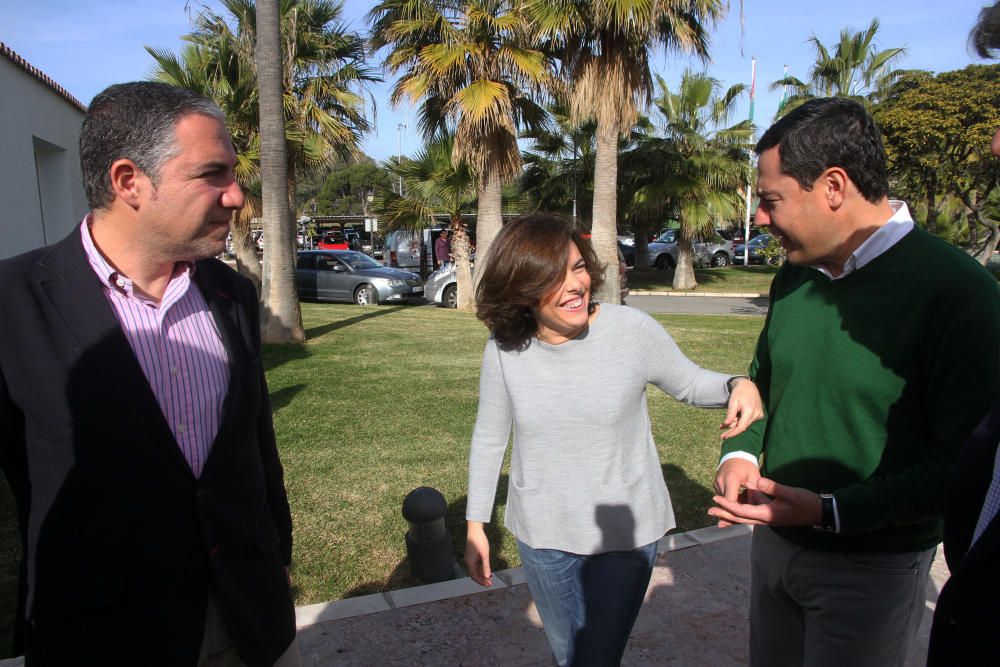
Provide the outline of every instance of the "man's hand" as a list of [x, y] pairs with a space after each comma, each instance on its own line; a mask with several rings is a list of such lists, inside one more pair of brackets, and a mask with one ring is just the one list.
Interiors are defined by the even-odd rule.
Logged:
[[726, 496], [715, 496], [713, 500], [717, 506], [709, 509], [708, 514], [719, 519], [719, 525], [744, 524], [778, 526], [814, 526], [820, 524], [822, 517], [822, 504], [819, 495], [807, 489], [782, 485], [769, 479], [761, 477], [747, 487], [748, 502], [743, 503], [730, 499]]
[[740, 378], [735, 381], [728, 405], [726, 417], [720, 428], [727, 429], [721, 436], [722, 440], [731, 438], [743, 432], [754, 422], [762, 418], [764, 414], [760, 393], [755, 383], [748, 378]]
[[[717, 471], [714, 484], [716, 492], [728, 500], [735, 503], [739, 501], [741, 492], [748, 489], [755, 488], [756, 482], [760, 476], [759, 469], [757, 465], [744, 458], [731, 458], [723, 463]], [[732, 522], [719, 519], [718, 527], [729, 527]]]
[[481, 522], [467, 521], [467, 540], [464, 560], [468, 574], [475, 582], [483, 586], [492, 586], [492, 575], [490, 567], [490, 546], [484, 530], [484, 524]]

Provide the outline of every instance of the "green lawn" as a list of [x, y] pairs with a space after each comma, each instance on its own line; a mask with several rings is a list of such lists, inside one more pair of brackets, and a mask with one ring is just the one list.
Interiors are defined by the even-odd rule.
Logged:
[[[701, 268], [694, 270], [698, 285], [692, 292], [751, 293], [768, 294], [773, 277], [779, 268], [772, 266], [732, 266], [723, 268]], [[628, 278], [628, 285], [631, 290], [672, 291], [673, 269], [665, 270], [630, 270]]]
[[[448, 523], [459, 559], [463, 550], [467, 452], [475, 417], [479, 366], [487, 331], [471, 314], [430, 307], [362, 307], [347, 305], [304, 304], [303, 311], [309, 342], [303, 346], [269, 346], [264, 352], [278, 438], [295, 525], [293, 577], [297, 604], [306, 604], [414, 585], [405, 563], [404, 524], [399, 512], [403, 498], [412, 488], [427, 484], [440, 490], [449, 501]], [[718, 453], [718, 427], [723, 412], [687, 408], [651, 387], [648, 404], [663, 468], [672, 496], [680, 531], [708, 525], [712, 477]], [[734, 316], [674, 316], [659, 317], [684, 351], [698, 363], [726, 372], [745, 372], [763, 318]], [[17, 542], [8, 494], [0, 495], [0, 596], [7, 614], [0, 617], [0, 646], [7, 644], [16, 587]], [[519, 563], [513, 538], [500, 528], [493, 528], [494, 568], [514, 567]], [[495, 517], [502, 517], [507, 469], [502, 474]]]

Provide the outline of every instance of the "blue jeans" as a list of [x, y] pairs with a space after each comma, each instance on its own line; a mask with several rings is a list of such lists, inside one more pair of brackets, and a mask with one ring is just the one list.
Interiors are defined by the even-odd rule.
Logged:
[[615, 551], [592, 555], [580, 555], [553, 549], [534, 549], [518, 541], [518, 547], [528, 584], [556, 661], [560, 667], [604, 666], [620, 664], [630, 633], [643, 601], [656, 557], [657, 541], [630, 551]]

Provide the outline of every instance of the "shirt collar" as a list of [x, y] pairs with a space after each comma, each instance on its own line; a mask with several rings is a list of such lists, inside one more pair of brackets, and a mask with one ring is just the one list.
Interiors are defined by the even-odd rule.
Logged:
[[[107, 289], [117, 291], [128, 296], [133, 296], [133, 284], [130, 278], [113, 267], [96, 245], [92, 237], [91, 226], [93, 222], [93, 214], [89, 213], [83, 220], [80, 227], [82, 244], [89, 263], [99, 280]], [[193, 279], [196, 266], [193, 262], [183, 261], [175, 264], [172, 280], [187, 272], [188, 279]]]
[[815, 268], [832, 280], [838, 280], [863, 267], [874, 260], [897, 243], [913, 229], [914, 225], [910, 212], [905, 202], [898, 200], [888, 200], [894, 212], [887, 222], [881, 226], [855, 250], [845, 262], [842, 273], [835, 277], [824, 266], [814, 265]]

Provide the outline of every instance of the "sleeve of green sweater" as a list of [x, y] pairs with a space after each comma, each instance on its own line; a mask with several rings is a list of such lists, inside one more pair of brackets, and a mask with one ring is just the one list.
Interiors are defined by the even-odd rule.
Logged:
[[930, 304], [928, 326], [923, 335], [924, 351], [923, 415], [913, 415], [925, 422], [924, 450], [918, 462], [897, 473], [873, 476], [866, 480], [834, 491], [841, 523], [841, 534], [864, 533], [889, 525], [905, 525], [942, 516], [948, 483], [962, 443], [1000, 396], [1000, 291], [995, 280], [984, 273], [984, 280], [967, 285], [962, 295], [954, 294]]
[[[744, 432], [739, 435], [724, 441], [721, 450], [720, 458], [737, 451], [747, 452], [759, 458], [763, 448], [764, 436], [767, 426], [767, 414], [769, 395], [771, 363], [768, 345], [768, 334], [771, 318], [769, 313], [762, 328], [748, 372], [749, 377], [755, 382], [761, 395], [765, 416], [752, 424]], [[772, 283], [770, 298], [772, 304], [774, 296], [774, 287]]]

